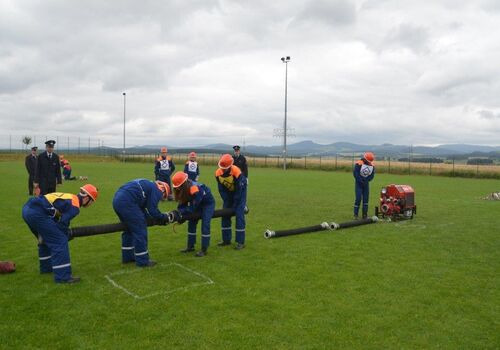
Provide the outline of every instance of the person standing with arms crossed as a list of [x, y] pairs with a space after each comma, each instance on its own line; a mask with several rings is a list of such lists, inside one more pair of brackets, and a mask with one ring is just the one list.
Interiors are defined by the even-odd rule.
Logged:
[[28, 183], [29, 196], [33, 196], [34, 181], [37, 164], [37, 157], [38, 159], [37, 151], [38, 147], [35, 146], [31, 148], [31, 153], [25, 157], [25, 166], [29, 176]]
[[62, 184], [62, 180], [60, 162], [59, 156], [54, 151], [55, 140], [49, 140], [45, 142], [46, 148], [46, 152], [39, 155], [34, 179], [35, 193], [37, 195], [44, 195], [50, 193], [56, 192], [56, 184]]

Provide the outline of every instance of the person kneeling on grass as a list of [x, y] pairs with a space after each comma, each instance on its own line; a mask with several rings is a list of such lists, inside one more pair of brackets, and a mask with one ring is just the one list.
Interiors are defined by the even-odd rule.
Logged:
[[[211, 220], [215, 210], [215, 201], [209, 188], [203, 184], [195, 182], [189, 179], [187, 174], [183, 172], [176, 172], [172, 179], [174, 190], [175, 199], [178, 203], [178, 210], [175, 214], [178, 222], [183, 223], [182, 216], [187, 214], [200, 213], [202, 222], [202, 249], [194, 256], [201, 257], [206, 256], [210, 241], [210, 228]], [[189, 220], [188, 225], [187, 247], [180, 252], [186, 253], [191, 252], [195, 250], [196, 234], [198, 219], [196, 220]]]
[[[223, 208], [234, 208], [236, 220], [235, 237], [236, 244], [234, 248], [239, 251], [245, 247], [245, 212], [247, 192], [247, 180], [240, 169], [233, 164], [233, 157], [228, 154], [224, 154], [220, 159], [218, 164], [219, 168], [215, 173], [216, 178], [220, 195], [223, 200]], [[221, 221], [222, 235], [222, 240], [217, 246], [223, 246], [230, 245], [232, 237], [232, 223], [231, 217], [222, 217]]]
[[77, 180], [75, 179], [77, 178], [73, 176], [73, 178], [71, 175], [72, 169], [70, 164], [69, 161], [65, 160], [63, 160], [62, 163], [64, 163], [62, 173], [64, 180], [69, 181]]
[[152, 181], [145, 179], [137, 179], [129, 182], [120, 187], [115, 194], [113, 201], [113, 208], [122, 223], [127, 226], [127, 230], [122, 233], [122, 264], [135, 262], [137, 267], [151, 267], [157, 263], [149, 258], [148, 245], [147, 218], [151, 217], [157, 220], [160, 225], [166, 225], [169, 221], [168, 216], [160, 212], [158, 208], [158, 203], [167, 199], [170, 193], [170, 189], [167, 183], [160, 181]]
[[56, 283], [77, 283], [81, 278], [72, 276], [68, 242], [68, 229], [71, 220], [79, 214], [81, 206], [85, 208], [91, 205], [98, 197], [98, 191], [94, 185], [86, 184], [80, 188], [80, 192], [76, 195], [65, 193], [51, 193], [32, 198], [24, 205], [22, 212], [23, 219], [27, 224], [32, 232], [38, 240], [39, 261], [40, 265], [40, 273], [49, 273], [54, 272], [54, 278]]

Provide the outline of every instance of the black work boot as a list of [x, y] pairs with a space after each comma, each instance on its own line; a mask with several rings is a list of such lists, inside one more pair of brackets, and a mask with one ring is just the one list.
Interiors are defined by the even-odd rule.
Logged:
[[149, 260], [149, 262], [147, 264], [138, 266], [139, 267], [143, 268], [152, 267], [158, 264], [157, 263], [157, 262], [153, 260]]
[[203, 249], [201, 250], [195, 254], [195, 257], [203, 257], [207, 255], [207, 250], [205, 249]]
[[193, 247], [186, 247], [187, 248], [180, 250], [181, 253], [185, 253], [192, 252], [196, 249]]
[[217, 244], [219, 247], [231, 245], [231, 244], [230, 240], [229, 242], [227, 241], [222, 241]]
[[79, 283], [81, 281], [80, 277], [72, 276], [67, 280], [66, 280], [58, 282], [58, 283], [71, 284]]
[[235, 250], [240, 250], [244, 248], [245, 248], [245, 244], [241, 243], [237, 243], [234, 247]]

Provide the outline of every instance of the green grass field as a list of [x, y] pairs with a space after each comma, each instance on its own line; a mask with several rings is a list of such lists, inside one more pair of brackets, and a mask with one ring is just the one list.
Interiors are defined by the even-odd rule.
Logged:
[[[21, 218], [21, 209], [27, 198], [27, 178], [22, 162], [0, 162], [0, 260], [14, 260], [18, 267], [17, 273], [0, 276], [0, 349], [132, 349], [339, 349], [394, 348], [499, 349], [500, 342], [500, 202], [484, 201], [481, 197], [500, 188], [500, 181], [418, 176], [377, 175], [372, 184], [370, 212], [376, 204], [380, 187], [390, 183], [410, 184], [415, 188], [418, 213], [414, 220], [394, 223], [385, 222], [329, 233], [317, 233], [267, 240], [262, 237], [265, 229], [283, 229], [317, 224], [324, 221], [346, 222], [352, 217], [353, 176], [343, 172], [265, 169], [251, 169], [248, 205], [251, 211], [247, 218], [247, 248], [241, 251], [215, 245], [220, 239], [220, 220], [214, 220], [212, 227], [212, 244], [207, 257], [197, 258], [177, 252], [185, 246], [187, 225], [177, 226], [175, 234], [171, 226], [149, 228], [149, 252], [159, 266], [139, 270], [132, 266], [121, 266], [120, 233], [74, 239], [70, 244], [73, 272], [83, 279], [78, 285], [55, 285], [50, 275], [39, 275], [36, 242]], [[99, 200], [72, 222], [72, 226], [117, 222], [111, 203], [114, 192], [123, 183], [136, 177], [152, 177], [152, 165], [74, 161], [74, 175], [86, 175], [101, 191]], [[217, 192], [213, 175], [214, 167], [203, 166], [201, 180]], [[81, 182], [67, 182], [59, 190], [75, 193]], [[161, 203], [162, 211], [174, 209], [174, 203]]]

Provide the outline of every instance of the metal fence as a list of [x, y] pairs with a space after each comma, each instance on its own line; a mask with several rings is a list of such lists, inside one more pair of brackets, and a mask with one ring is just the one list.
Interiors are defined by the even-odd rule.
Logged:
[[[105, 156], [110, 156], [126, 162], [153, 162], [158, 157], [158, 153], [143, 153], [148, 152], [137, 148], [127, 149], [124, 155], [121, 148], [115, 148], [107, 146], [103, 139], [77, 136], [29, 135], [0, 135], [0, 153], [26, 153], [33, 146], [39, 146], [39, 151], [44, 149], [44, 141], [51, 139], [56, 141], [55, 151], [59, 154], [73, 154]], [[393, 157], [377, 158], [376, 163], [378, 173], [435, 175], [465, 177], [490, 178], [500, 178], [500, 164], [481, 164], [467, 164], [467, 159], [461, 158], [420, 158], [416, 156], [410, 156], [404, 162]], [[355, 162], [363, 155], [360, 153], [343, 154], [331, 156], [293, 156], [287, 157], [287, 168], [298, 169], [307, 169], [351, 171]], [[274, 167], [279, 168], [283, 167], [283, 157], [277, 156], [261, 156], [245, 155], [250, 167]], [[203, 153], [199, 151], [198, 162], [204, 165], [216, 165], [222, 153]], [[187, 153], [180, 153], [171, 148], [171, 156], [176, 163], [183, 164], [187, 159]], [[436, 163], [437, 159], [442, 163]], [[428, 163], [424, 159], [429, 159]]]
[[[500, 178], [500, 164], [487, 165], [477, 164], [472, 165], [468, 164], [464, 160], [446, 159], [441, 163], [437, 163], [433, 161], [427, 162], [423, 162], [416, 158], [411, 159], [407, 161], [400, 161], [396, 158], [386, 157], [381, 160], [375, 161], [376, 168], [378, 173], [385, 173], [407, 175], [435, 175], [457, 177]], [[287, 168], [292, 169], [310, 169], [330, 171], [352, 171], [355, 163], [363, 154], [354, 153], [350, 155], [322, 156], [303, 156], [287, 157]], [[250, 167], [283, 168], [283, 157], [277, 156], [259, 156], [245, 155], [245, 156]], [[129, 154], [125, 156], [121, 155], [117, 155], [122, 161], [133, 162], [153, 162], [158, 156], [158, 154]], [[216, 166], [219, 159], [222, 153], [209, 153], [205, 154], [198, 154], [197, 161], [202, 165], [211, 165]], [[174, 153], [170, 155], [176, 164], [183, 164], [187, 159], [187, 154], [180, 154]]]
[[115, 155], [118, 151], [105, 145], [103, 139], [89, 137], [71, 136], [37, 135], [0, 135], [0, 151], [12, 153], [22, 151], [29, 151], [34, 146], [38, 147], [39, 151], [45, 148], [44, 142], [48, 140], [56, 140], [55, 152], [59, 154], [69, 153], [78, 154]]

